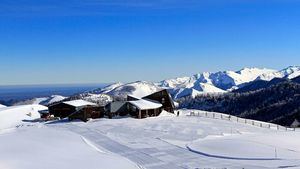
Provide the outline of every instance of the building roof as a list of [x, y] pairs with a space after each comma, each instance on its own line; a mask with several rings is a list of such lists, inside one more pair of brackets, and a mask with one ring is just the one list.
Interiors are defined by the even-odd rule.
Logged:
[[75, 107], [90, 106], [96, 106], [97, 104], [83, 100], [74, 100], [70, 101], [67, 101], [62, 103], [67, 104]]
[[127, 96], [140, 100], [138, 99], [142, 99], [143, 98], [135, 95], [128, 94]]
[[139, 99], [141, 100], [129, 101], [129, 103], [130, 103], [137, 107], [137, 108], [141, 110], [152, 109], [156, 109], [162, 107], [162, 104], [161, 104], [157, 102], [144, 99]]

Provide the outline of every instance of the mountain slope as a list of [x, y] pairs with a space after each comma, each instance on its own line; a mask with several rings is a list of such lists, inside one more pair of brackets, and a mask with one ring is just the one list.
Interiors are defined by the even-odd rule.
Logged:
[[45, 97], [35, 98], [23, 101], [21, 101], [13, 104], [16, 106], [19, 105], [25, 105], [36, 104], [47, 105], [52, 104], [56, 102], [59, 102], [67, 98], [68, 97], [66, 97], [59, 95], [51, 95], [53, 96]]
[[290, 66], [286, 68], [279, 71], [273, 72], [268, 72], [261, 75], [256, 79], [269, 81], [272, 80], [274, 78], [286, 78], [290, 79], [294, 78], [298, 76], [300, 76], [300, 66]]
[[[292, 77], [298, 73], [300, 73], [300, 68], [298, 72], [297, 67], [289, 67], [280, 71], [263, 68], [244, 68], [238, 71], [221, 71], [212, 73], [208, 72], [199, 73], [189, 77], [188, 76], [165, 80], [155, 83], [148, 82], [144, 81], [139, 81], [125, 84], [121, 83], [116, 83], [108, 86], [104, 88], [97, 89], [89, 92], [89, 93], [100, 94], [106, 94], [113, 97], [117, 97], [123, 99], [128, 95], [143, 96], [154, 92], [163, 88], [168, 90], [174, 99], [179, 99], [183, 97], [190, 96], [196, 97], [195, 96], [207, 93], [222, 93], [230, 91], [241, 88], [250, 84], [255, 81], [261, 81], [260, 77], [268, 76], [271, 80], [279, 74], [283, 74], [287, 77]], [[263, 86], [265, 82], [258, 82]], [[259, 85], [253, 89], [261, 87]]]
[[150, 94], [162, 89], [153, 83], [144, 81], [138, 81], [134, 82], [125, 84], [119, 84], [121, 83], [111, 85], [104, 88], [100, 90], [93, 91], [90, 93], [98, 93], [110, 95], [110, 96], [115, 97], [126, 98], [128, 94], [129, 95], [133, 95], [138, 97], [142, 97]]
[[189, 95], [194, 96], [198, 94], [209, 93], [221, 93], [237, 88], [241, 85], [254, 80], [259, 76], [266, 73], [277, 72], [274, 70], [269, 69], [249, 68], [245, 68], [238, 71], [221, 71], [213, 73], [209, 72], [200, 73], [189, 77], [185, 77], [172, 79], [164, 80], [156, 84], [161, 87], [169, 89], [169, 90], [175, 100], [176, 99]]
[[[147, 95], [162, 89], [167, 89], [175, 100], [183, 97], [190, 96], [194, 97], [203, 94], [217, 93], [218, 94], [237, 90], [240, 92], [245, 91], [251, 91], [266, 87], [273, 83], [277, 83], [275, 77], [285, 77], [288, 79], [300, 74], [300, 66], [291, 66], [279, 71], [263, 68], [244, 68], [238, 71], [230, 71], [208, 72], [199, 73], [189, 77], [188, 76], [165, 80], [155, 83], [143, 81], [138, 81], [124, 84], [119, 82], [110, 85], [103, 88], [94, 89], [94, 90], [75, 95], [67, 99], [82, 99], [101, 104], [104, 104], [114, 99], [117, 100], [124, 100], [128, 95], [143, 96]], [[40, 103], [46, 105], [58, 101], [64, 100], [63, 96], [59, 99], [57, 96], [53, 101], [51, 98], [39, 98], [32, 100], [28, 100], [25, 102], [20, 103], [25, 104]], [[273, 81], [268, 82], [270, 78]]]
[[14, 127], [23, 123], [25, 123], [26, 120], [33, 120], [41, 117], [38, 111], [48, 109], [47, 107], [40, 105], [23, 105], [21, 106], [12, 106], [0, 109], [0, 130]]
[[0, 103], [0, 108], [5, 108], [7, 106], [5, 106], [1, 104]]
[[257, 90], [244, 93], [228, 93], [221, 95], [210, 95], [202, 96], [200, 95], [195, 98], [189, 98], [181, 99], [180, 103], [180, 107], [189, 108], [193, 108], [203, 110], [213, 111], [226, 113], [252, 119], [275, 123], [283, 125], [289, 125], [296, 119], [300, 120], [300, 111], [299, 107], [300, 103], [300, 84], [292, 81], [288, 80], [271, 85], [265, 88], [262, 88]]

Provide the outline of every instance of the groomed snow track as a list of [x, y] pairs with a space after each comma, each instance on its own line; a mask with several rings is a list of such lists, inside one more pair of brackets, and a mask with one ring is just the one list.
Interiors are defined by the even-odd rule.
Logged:
[[[216, 160], [215, 158], [207, 156], [192, 152], [187, 149], [176, 146], [159, 139], [149, 139], [149, 142], [156, 142], [152, 148], [131, 148], [116, 141], [111, 139], [105, 135], [99, 130], [75, 125], [71, 123], [55, 123], [47, 126], [63, 128], [76, 133], [79, 134], [93, 143], [97, 148], [106, 150], [113, 153], [118, 154], [130, 160], [143, 168], [148, 169], [176, 169], [199, 168], [211, 168], [212, 166], [215, 168], [234, 168], [239, 169], [244, 168], [243, 165], [233, 161], [234, 160], [229, 161], [221, 159]], [[248, 164], [247, 168], [260, 169], [266, 168], [261, 166], [249, 166]]]

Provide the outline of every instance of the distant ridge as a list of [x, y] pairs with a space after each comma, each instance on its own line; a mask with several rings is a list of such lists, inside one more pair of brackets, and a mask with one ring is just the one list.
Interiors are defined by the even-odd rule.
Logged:
[[[188, 77], [180, 77], [172, 79], [163, 80], [159, 82], [155, 83], [143, 81], [138, 81], [124, 84], [119, 82], [108, 86], [104, 88], [100, 88], [89, 92], [91, 93], [98, 94], [106, 94], [115, 97], [124, 97], [128, 94], [133, 94], [138, 95], [138, 93], [146, 93], [153, 92], [161, 88], [168, 89], [172, 96], [175, 100], [184, 97], [190, 96], [194, 97], [198, 95], [209, 93], [223, 93], [238, 90], [236, 89], [245, 88], [242, 90], [246, 90], [245, 86], [251, 87], [255, 89], [266, 85], [265, 83], [270, 84], [277, 80], [273, 78], [283, 78], [290, 79], [295, 77], [300, 74], [300, 66], [290, 66], [286, 68], [278, 71], [276, 70], [264, 68], [244, 68], [240, 70], [236, 71], [229, 71], [207, 72], [199, 73]], [[273, 81], [267, 82], [273, 79]], [[256, 84], [252, 84], [253, 81]]]

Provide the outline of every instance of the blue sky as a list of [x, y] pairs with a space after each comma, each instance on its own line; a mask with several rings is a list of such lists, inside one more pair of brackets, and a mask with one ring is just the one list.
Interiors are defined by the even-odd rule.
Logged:
[[203, 71], [236, 70], [246, 67], [264, 67], [278, 69], [284, 68], [290, 65], [299, 65], [300, 59], [300, 1], [295, 0], [157, 0], [41, 0], [0, 0], [0, 85], [15, 84], [94, 83], [102, 83], [119, 81], [126, 82], [140, 80], [157, 81], [162, 79], [195, 74]]

